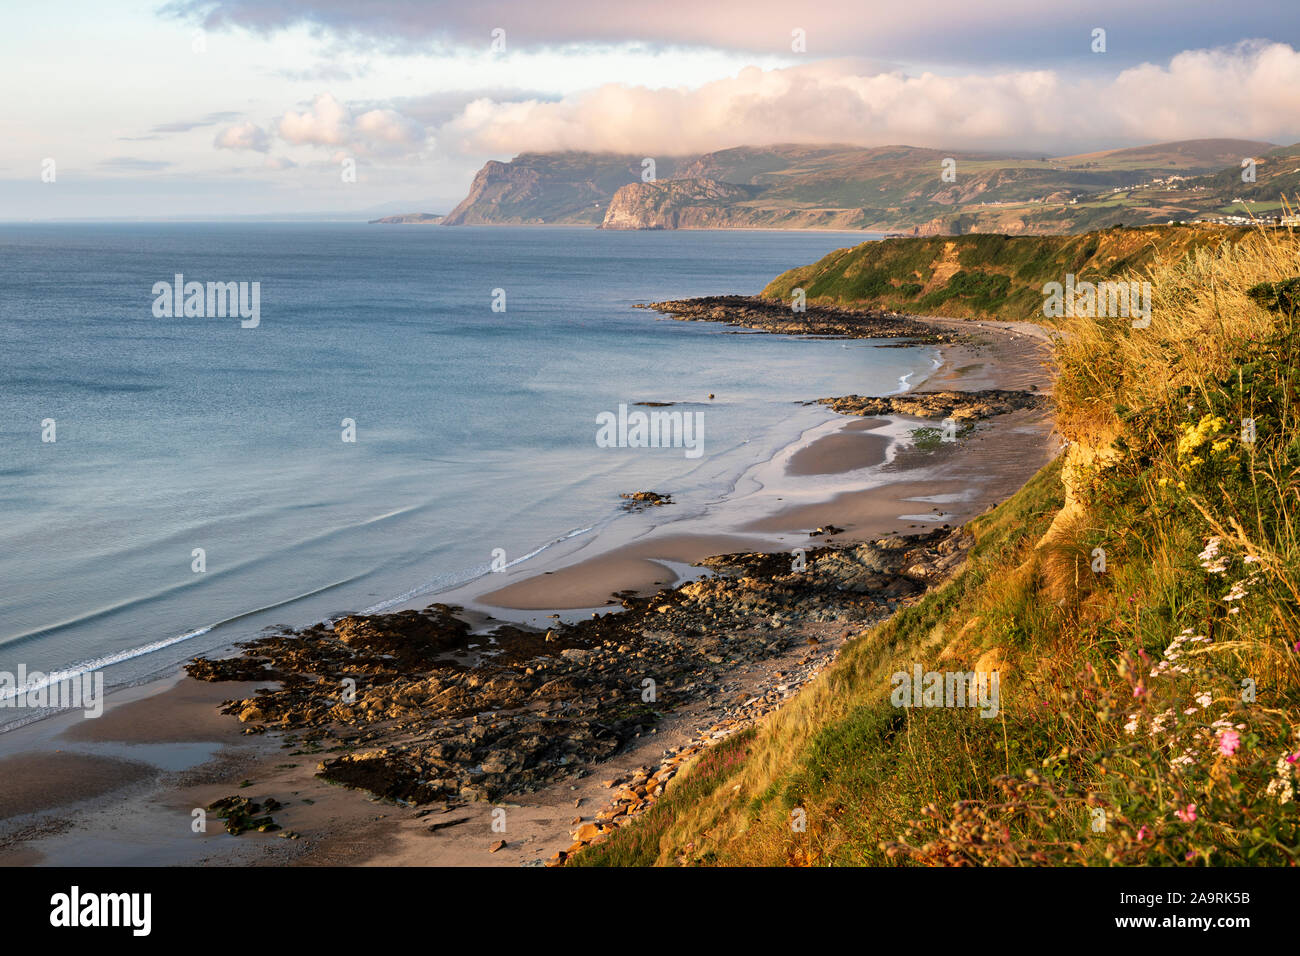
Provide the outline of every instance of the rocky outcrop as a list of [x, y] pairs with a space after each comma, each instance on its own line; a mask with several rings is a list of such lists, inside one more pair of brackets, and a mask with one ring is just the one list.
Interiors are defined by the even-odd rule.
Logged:
[[732, 204], [752, 199], [762, 191], [757, 187], [725, 183], [707, 179], [677, 179], [631, 183], [620, 188], [611, 199], [600, 228], [622, 230], [712, 228], [731, 226], [743, 212], [731, 208]]
[[638, 492], [621, 494], [620, 498], [625, 499], [624, 510], [639, 511], [649, 507], [669, 505], [674, 503], [670, 495], [651, 491], [642, 491]]
[[[803, 623], [874, 624], [959, 562], [970, 542], [959, 532], [936, 531], [930, 534], [888, 538], [850, 548], [810, 547], [799, 565], [787, 553], [734, 553], [700, 562], [714, 575], [647, 597], [624, 597], [622, 611], [539, 632], [502, 623], [488, 634], [472, 634], [452, 607], [434, 604], [420, 612], [355, 617], [246, 642], [236, 659], [193, 661], [186, 670], [203, 681], [243, 679], [253, 670], [279, 675], [279, 685], [222, 705], [253, 733], [277, 731], [301, 753], [325, 755], [319, 777], [405, 803], [459, 803], [539, 788], [606, 759], [632, 738], [651, 729], [667, 710], [716, 696], [730, 669], [784, 653], [800, 640]], [[646, 697], [647, 677], [656, 692]]]
[[959, 422], [977, 421], [1024, 408], [1038, 408], [1046, 403], [1045, 397], [1033, 391], [995, 389], [987, 389], [967, 392], [957, 391], [910, 392], [892, 396], [876, 397], [855, 395], [817, 400], [819, 404], [827, 405], [838, 413], [867, 417], [898, 414], [930, 419], [951, 418]]
[[[484, 224], [600, 224], [611, 198], [621, 186], [641, 179], [643, 157], [629, 155], [567, 152], [550, 154], [524, 153], [509, 162], [488, 161], [475, 177], [468, 195], [443, 221], [443, 225]], [[670, 175], [674, 167], [674, 159], [658, 159], [659, 175]]]
[[808, 305], [804, 311], [795, 312], [790, 304], [763, 298], [742, 296], [709, 296], [683, 300], [670, 300], [637, 307], [650, 308], [682, 321], [710, 321], [782, 334], [815, 335], [821, 337], [852, 338], [897, 338], [905, 340], [902, 344], [928, 344], [956, 341], [960, 336], [891, 312]]

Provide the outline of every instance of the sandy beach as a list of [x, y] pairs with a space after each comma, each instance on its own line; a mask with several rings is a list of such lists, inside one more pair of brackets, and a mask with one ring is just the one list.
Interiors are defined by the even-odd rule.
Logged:
[[[609, 800], [609, 782], [709, 734], [739, 700], [781, 699], [793, 692], [792, 673], [811, 679], [844, 639], [861, 630], [856, 621], [799, 621], [789, 644], [763, 657], [723, 664], [709, 694], [669, 710], [654, 726], [638, 732], [612, 755], [535, 790], [484, 801], [413, 806], [325, 782], [315, 775], [327, 754], [296, 733], [249, 733], [250, 727], [218, 710], [223, 701], [250, 697], [263, 682], [203, 682], [182, 676], [114, 693], [98, 721], [66, 713], [8, 732], [0, 767], [7, 782], [0, 799], [0, 864], [212, 864], [539, 865], [572, 844], [571, 831]], [[966, 440], [921, 457], [900, 436], [928, 423], [900, 416], [860, 417], [831, 413], [817, 435], [766, 464], [764, 487], [741, 502], [721, 505], [704, 522], [672, 521], [670, 505], [649, 534], [609, 549], [569, 555], [437, 597], [464, 609], [477, 630], [508, 622], [546, 627], [547, 621], [618, 610], [627, 595], [650, 595], [708, 573], [692, 564], [713, 555], [817, 548], [956, 527], [1007, 497], [1057, 452], [1049, 409], [1021, 409], [989, 419]], [[1044, 332], [1027, 324], [925, 320], [968, 336], [942, 348], [943, 363], [919, 390], [1033, 389], [1045, 395], [1049, 385]], [[230, 835], [211, 812], [198, 830], [195, 812], [231, 795], [280, 806], [272, 813], [277, 830]]]

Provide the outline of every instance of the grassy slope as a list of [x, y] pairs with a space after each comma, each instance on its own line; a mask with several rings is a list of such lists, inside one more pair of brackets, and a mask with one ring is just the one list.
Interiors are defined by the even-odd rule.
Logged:
[[974, 235], [883, 240], [834, 251], [812, 265], [792, 269], [776, 277], [761, 293], [766, 298], [789, 301], [794, 288], [803, 288], [810, 303], [893, 309], [915, 313], [956, 317], [1031, 320], [1041, 317], [1045, 282], [1063, 282], [1067, 272], [1082, 280], [1111, 279], [1148, 267], [1159, 259], [1178, 258], [1193, 249], [1220, 244], [1227, 237], [1239, 237], [1245, 231], [1209, 228], [1160, 228], [1105, 229], [1076, 236], [1034, 236]]
[[[1300, 285], [1269, 312], [1248, 292], [1259, 283], [1300, 276], [1300, 242], [1262, 235], [1228, 248], [1154, 266], [1155, 306], [1151, 328], [1135, 331], [1124, 322], [1075, 320], [1068, 343], [1058, 343], [1057, 420], [1073, 446], [1012, 498], [972, 524], [978, 544], [961, 572], [894, 618], [850, 641], [835, 666], [756, 729], [679, 775], [652, 814], [579, 857], [586, 864], [882, 864], [1142, 863], [1295, 864], [1300, 858], [1300, 814], [1289, 792], [1300, 789], [1300, 620], [1300, 428], [1295, 401], [1300, 375], [1300, 333], [1286, 307], [1300, 301]], [[890, 675], [917, 662], [927, 670], [999, 670], [1002, 713], [990, 721], [969, 710], [897, 708], [889, 703]], [[1246, 415], [1255, 421], [1255, 443], [1240, 442], [1237, 423]], [[1105, 549], [1107, 569], [1094, 574], [1095, 548]], [[796, 808], [807, 814], [805, 832], [789, 825]], [[1090, 826], [1099, 808], [1108, 821], [1101, 833]]]

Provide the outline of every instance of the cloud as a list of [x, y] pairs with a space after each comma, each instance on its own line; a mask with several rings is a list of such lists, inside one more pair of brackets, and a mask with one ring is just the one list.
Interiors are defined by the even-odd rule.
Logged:
[[490, 100], [500, 102], [533, 100], [544, 101], [558, 101], [561, 96], [537, 90], [501, 87], [469, 90], [445, 90], [394, 99], [390, 104], [404, 115], [426, 126], [438, 126], [451, 120], [461, 114], [467, 105], [478, 100]]
[[340, 145], [348, 141], [351, 128], [351, 111], [327, 92], [316, 96], [309, 111], [300, 112], [288, 111], [280, 120], [278, 131], [281, 138], [295, 145], [309, 144], [316, 145]]
[[295, 70], [285, 69], [274, 71], [270, 74], [296, 82], [325, 83], [338, 83], [366, 77], [371, 73], [370, 68], [364, 64], [347, 67], [334, 63], [322, 63], [308, 68]]
[[174, 165], [171, 161], [150, 160], [133, 157], [112, 157], [99, 161], [98, 165], [117, 169], [137, 171], [157, 171]]
[[1029, 151], [1215, 137], [1293, 142], [1300, 137], [1300, 53], [1286, 44], [1252, 41], [1222, 49], [1189, 51], [1174, 56], [1167, 65], [1141, 64], [1107, 78], [1041, 69], [960, 75], [862, 71], [859, 61], [827, 61], [783, 69], [746, 68], [735, 76], [693, 89], [655, 89], [609, 84], [552, 102], [477, 100], [439, 130], [439, 140], [453, 152], [499, 155], [524, 151], [576, 149], [679, 156], [745, 144], [842, 142], [869, 146], [893, 144]]
[[290, 144], [338, 147], [345, 146], [360, 152], [397, 152], [418, 150], [426, 141], [426, 131], [419, 123], [394, 110], [385, 108], [374, 109], [355, 115], [350, 107], [337, 100], [332, 94], [322, 93], [315, 97], [309, 109], [301, 112], [289, 111], [279, 120], [278, 131], [281, 138]]
[[189, 121], [181, 121], [156, 125], [149, 132], [156, 134], [164, 134], [186, 132], [199, 128], [212, 126], [222, 122], [227, 122], [237, 118], [241, 114], [231, 111], [211, 112], [201, 119]]
[[269, 151], [271, 144], [270, 138], [266, 131], [251, 121], [246, 121], [226, 128], [218, 133], [214, 140], [214, 147], [221, 149], [250, 150], [264, 153]]
[[1167, 57], [1178, 51], [1256, 35], [1293, 39], [1300, 24], [1300, 11], [1292, 0], [1258, 0], [1230, 5], [1217, 0], [1091, 0], [1086, 4], [1051, 4], [1036, 0], [911, 0], [907, 3], [826, 0], [802, 5], [780, 0], [656, 0], [651, 4], [597, 0], [479, 0], [475, 3], [384, 0], [173, 0], [163, 7], [164, 13], [217, 29], [238, 27], [266, 33], [303, 26], [361, 45], [380, 43], [402, 48], [426, 47], [435, 41], [488, 48], [493, 28], [505, 28], [508, 49], [590, 43], [614, 45], [636, 41], [659, 46], [700, 46], [750, 52], [791, 53], [791, 30], [804, 29], [809, 56], [869, 55], [897, 57], [943, 58], [947, 62], [1043, 62], [1086, 51], [1093, 27], [1108, 29], [1113, 58]]
[[288, 169], [296, 168], [298, 164], [292, 160], [285, 157], [270, 157], [268, 156], [263, 164], [266, 168], [278, 171]]

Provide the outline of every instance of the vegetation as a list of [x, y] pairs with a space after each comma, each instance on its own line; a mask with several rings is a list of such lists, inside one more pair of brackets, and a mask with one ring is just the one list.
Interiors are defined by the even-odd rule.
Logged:
[[1180, 229], [1159, 228], [1139, 229], [1114, 228], [1073, 236], [1011, 236], [987, 234], [882, 240], [834, 251], [812, 265], [792, 269], [776, 277], [761, 293], [764, 298], [789, 301], [794, 288], [803, 288], [809, 304], [888, 309], [961, 318], [1042, 319], [1045, 283], [1062, 281], [1069, 272], [1079, 281], [1119, 280], [1160, 260], [1179, 258], [1192, 250], [1215, 247], [1227, 238], [1241, 239], [1249, 230], [1220, 228]]
[[[1152, 322], [1141, 330], [1122, 319], [1073, 319], [1056, 344], [1058, 422], [1070, 448], [1006, 502], [971, 524], [977, 543], [959, 574], [889, 620], [848, 642], [834, 666], [742, 740], [679, 775], [649, 817], [618, 832], [582, 862], [831, 865], [1146, 864], [1293, 865], [1300, 860], [1300, 809], [1295, 794], [1300, 766], [1300, 366], [1300, 240], [1261, 232], [1239, 241], [1152, 254], [1141, 274], [1154, 284]], [[974, 709], [897, 707], [890, 702], [891, 676], [918, 663], [927, 671], [998, 671], [1001, 710], [990, 720]], [[1031, 270], [1083, 251], [1027, 249], [1011, 260], [985, 236], [969, 265]]]

